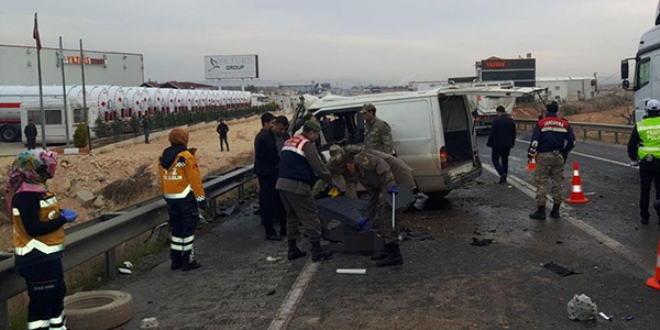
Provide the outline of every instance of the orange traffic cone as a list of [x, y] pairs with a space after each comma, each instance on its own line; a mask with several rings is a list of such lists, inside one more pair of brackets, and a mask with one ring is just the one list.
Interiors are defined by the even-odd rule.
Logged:
[[536, 155], [533, 155], [532, 160], [528, 165], [529, 166], [525, 169], [528, 171], [534, 171], [536, 168]]
[[588, 203], [589, 201], [585, 196], [582, 189], [581, 178], [579, 172], [579, 166], [577, 160], [574, 163], [574, 170], [572, 182], [572, 190], [570, 198], [566, 201], [567, 203], [580, 204]]
[[659, 242], [658, 253], [657, 262], [656, 266], [655, 277], [649, 278], [646, 283], [647, 285], [648, 286], [657, 290], [660, 290], [660, 244]]

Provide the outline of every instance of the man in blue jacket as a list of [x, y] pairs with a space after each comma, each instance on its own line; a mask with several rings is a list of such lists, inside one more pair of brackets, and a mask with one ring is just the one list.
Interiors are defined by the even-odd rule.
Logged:
[[534, 174], [537, 187], [537, 201], [538, 207], [537, 211], [529, 215], [530, 219], [541, 220], [546, 220], [547, 185], [549, 179], [552, 183], [552, 190], [553, 208], [550, 214], [552, 218], [559, 219], [560, 215], [559, 211], [563, 197], [563, 168], [567, 158], [568, 154], [573, 148], [575, 144], [575, 137], [572, 129], [567, 119], [559, 118], [557, 114], [559, 110], [558, 102], [553, 102], [547, 105], [547, 113], [545, 118], [539, 121], [538, 125], [534, 129], [528, 154], [529, 162], [536, 153], [536, 158], [537, 166]]
[[492, 148], [492, 161], [500, 177], [499, 184], [506, 183], [508, 174], [508, 161], [510, 150], [514, 147], [516, 138], [516, 124], [510, 116], [506, 114], [506, 109], [502, 106], [498, 106], [496, 110], [498, 116], [493, 121], [490, 134], [488, 141], [487, 146]]

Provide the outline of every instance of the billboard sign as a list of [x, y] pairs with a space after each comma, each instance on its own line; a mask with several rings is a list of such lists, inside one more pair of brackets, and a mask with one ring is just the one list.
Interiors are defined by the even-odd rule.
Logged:
[[221, 55], [217, 56], [205, 56], [205, 75], [206, 79], [244, 79], [259, 78], [259, 74], [258, 55]]

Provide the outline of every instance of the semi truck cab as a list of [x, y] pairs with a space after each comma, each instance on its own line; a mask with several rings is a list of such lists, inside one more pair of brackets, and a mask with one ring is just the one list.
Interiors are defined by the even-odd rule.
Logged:
[[[627, 90], [634, 90], [634, 107], [635, 121], [640, 122], [645, 114], [646, 103], [651, 99], [660, 99], [660, 2], [656, 11], [656, 26], [642, 35], [636, 56], [622, 60], [621, 65], [621, 71], [622, 87]], [[631, 84], [630, 79], [630, 64], [633, 60], [635, 64], [634, 76]]]

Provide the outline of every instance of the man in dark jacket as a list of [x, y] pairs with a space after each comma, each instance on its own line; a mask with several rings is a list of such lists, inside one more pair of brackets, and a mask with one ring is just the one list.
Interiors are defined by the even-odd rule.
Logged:
[[229, 128], [224, 119], [221, 119], [219, 125], [218, 125], [216, 130], [220, 137], [220, 141], [221, 151], [224, 151], [224, 145], [226, 145], [227, 149], [228, 153], [229, 152], [228, 135]]
[[289, 122], [286, 116], [281, 115], [276, 118], [276, 122], [273, 128], [274, 134], [275, 132], [276, 146], [279, 154], [280, 154], [284, 145], [285, 141], [291, 137], [287, 130], [289, 127]]
[[498, 106], [496, 110], [497, 112], [497, 117], [493, 121], [490, 134], [487, 145], [488, 147], [492, 148], [492, 161], [500, 177], [499, 183], [501, 184], [507, 182], [508, 170], [508, 161], [510, 150], [515, 146], [516, 132], [516, 125], [512, 118], [506, 114], [506, 109], [502, 106]]
[[25, 135], [27, 140], [27, 146], [28, 150], [32, 150], [36, 148], [36, 144], [37, 130], [36, 126], [34, 125], [34, 121], [30, 118], [28, 125], [25, 127], [24, 132]]
[[151, 124], [150, 119], [151, 121], [151, 117], [152, 116], [148, 115], [143, 118], [142, 123], [145, 139], [145, 144], [149, 144], [150, 142]]
[[[254, 142], [255, 154], [254, 173], [258, 177], [259, 185], [259, 205], [262, 224], [265, 230], [265, 239], [273, 241], [281, 241], [282, 237], [275, 231], [273, 224], [277, 219], [278, 205], [281, 201], [275, 187], [277, 182], [279, 170], [279, 154], [276, 145], [273, 129], [275, 125], [275, 117], [270, 113], [264, 113], [261, 117], [262, 125], [262, 129], [257, 135]], [[285, 234], [286, 223], [282, 220], [281, 227], [282, 234]]]

